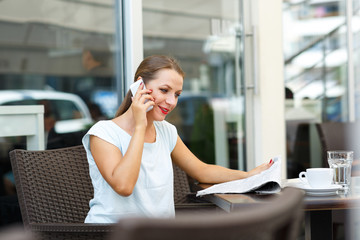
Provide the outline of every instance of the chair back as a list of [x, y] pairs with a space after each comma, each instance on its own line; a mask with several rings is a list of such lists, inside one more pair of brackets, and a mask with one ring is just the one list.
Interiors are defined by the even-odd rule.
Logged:
[[110, 240], [163, 240], [167, 239], [178, 240], [192, 240], [245, 239], [292, 240], [297, 238], [301, 221], [303, 217], [303, 208], [302, 210], [304, 192], [302, 190], [293, 188], [285, 188], [278, 197], [274, 197], [272, 201], [264, 203], [256, 203], [252, 206], [229, 213], [217, 212], [207, 212], [200, 214], [189, 213], [180, 215], [173, 219], [165, 219], [159, 218], [155, 219], [143, 218], [132, 218], [120, 220], [116, 225], [113, 232], [110, 237]]
[[188, 198], [187, 196], [192, 193], [191, 192], [189, 182], [186, 173], [177, 166], [178, 165], [173, 164], [173, 169], [174, 175], [173, 173], [174, 179], [174, 203], [177, 204], [187, 203], [188, 202]]
[[89, 166], [87, 160], [86, 153], [82, 145], [77, 146], [52, 150], [34, 151], [17, 149], [10, 152], [10, 157], [15, 179], [16, 187], [23, 221], [25, 226], [34, 223], [83, 223], [89, 209], [89, 201], [93, 196], [93, 188], [89, 174]]
[[[89, 174], [89, 167], [85, 150], [82, 145], [51, 150], [35, 151], [17, 149], [10, 152], [10, 157], [14, 174], [21, 212], [24, 224], [28, 225], [31, 223], [83, 223], [84, 220], [89, 210], [89, 202], [93, 195], [93, 188]], [[186, 173], [174, 164], [174, 199], [175, 205], [178, 211], [185, 209], [205, 209], [214, 208], [213, 204], [205, 203], [202, 201], [192, 201], [189, 183]]]
[[316, 124], [319, 135], [322, 148], [323, 164], [324, 167], [328, 167], [327, 158], [327, 150], [350, 150], [354, 151], [354, 164], [358, 164], [360, 160], [360, 146], [359, 142], [360, 136], [360, 122], [328, 122], [324, 123], [320, 123]]

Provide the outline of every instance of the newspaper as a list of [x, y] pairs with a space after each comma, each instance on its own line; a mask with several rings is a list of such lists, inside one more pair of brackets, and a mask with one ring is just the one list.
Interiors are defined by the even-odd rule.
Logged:
[[209, 194], [224, 193], [244, 193], [253, 192], [263, 194], [269, 194], [276, 193], [281, 191], [281, 158], [282, 157], [278, 156], [273, 158], [274, 164], [268, 169], [258, 174], [245, 179], [236, 180], [218, 184], [212, 186], [203, 190], [198, 191], [196, 196], [201, 196]]

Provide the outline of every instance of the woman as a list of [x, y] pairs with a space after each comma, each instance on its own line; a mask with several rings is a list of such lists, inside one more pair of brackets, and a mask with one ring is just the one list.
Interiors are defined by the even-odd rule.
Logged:
[[[171, 217], [175, 215], [173, 196], [173, 178], [172, 161], [189, 175], [200, 182], [207, 183], [219, 183], [232, 180], [245, 178], [257, 174], [271, 166], [272, 162], [263, 164], [248, 172], [228, 169], [220, 166], [206, 164], [198, 159], [184, 144], [178, 135], [175, 127], [164, 120], [167, 114], [175, 108], [183, 87], [184, 72], [173, 58], [163, 56], [151, 56], [144, 59], [135, 73], [134, 81], [142, 79], [145, 84], [141, 84], [134, 96], [128, 92], [114, 119], [97, 122], [83, 138], [83, 144], [86, 150], [90, 168], [90, 174], [94, 188], [94, 197], [90, 202], [90, 210], [84, 222], [91, 223], [113, 223], [125, 216]], [[153, 105], [153, 110], [146, 110]]]

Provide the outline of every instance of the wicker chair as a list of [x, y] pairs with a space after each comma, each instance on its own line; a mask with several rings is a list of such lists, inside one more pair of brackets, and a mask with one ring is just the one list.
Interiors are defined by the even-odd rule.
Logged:
[[[51, 150], [35, 151], [23, 150], [17, 149], [10, 152], [10, 157], [15, 179], [20, 208], [24, 224], [24, 226], [39, 234], [44, 239], [104, 239], [111, 229], [111, 225], [99, 224], [84, 224], [83, 222], [89, 210], [89, 201], [93, 196], [93, 188], [89, 174], [89, 168], [85, 151], [82, 145]], [[190, 210], [215, 208], [213, 204], [207, 203], [197, 203], [192, 200], [189, 185], [186, 174], [174, 165], [174, 197], [177, 210]]]
[[192, 213], [184, 214], [174, 219], [153, 219], [139, 218], [123, 219], [118, 222], [109, 240], [176, 240], [193, 240], [246, 239], [261, 240], [259, 239], [276, 240], [290, 240], [297, 239], [300, 227], [303, 217], [303, 200], [304, 194], [302, 190], [293, 188], [285, 188], [283, 192], [276, 198], [272, 201], [261, 204], [254, 204], [254, 206], [230, 213], [209, 212], [201, 214], [196, 214]]
[[89, 201], [93, 196], [93, 189], [89, 173], [89, 169], [84, 148], [79, 146], [64, 148], [53, 150], [33, 151], [16, 149], [10, 152], [10, 157], [15, 179], [20, 208], [25, 228], [35, 232], [42, 239], [105, 239], [107, 233], [111, 230], [111, 226], [102, 224], [83, 224], [84, 220], [89, 209]]

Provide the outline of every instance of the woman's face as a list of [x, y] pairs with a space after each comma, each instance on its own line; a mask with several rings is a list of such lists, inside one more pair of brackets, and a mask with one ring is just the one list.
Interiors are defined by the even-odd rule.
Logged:
[[178, 73], [174, 70], [170, 69], [162, 69], [156, 74], [156, 78], [147, 82], [146, 87], [147, 89], [151, 89], [154, 91], [150, 94], [155, 100], [155, 104], [153, 109], [147, 113], [152, 116], [155, 121], [160, 121], [165, 119], [166, 115], [172, 111], [176, 106], [183, 87], [183, 77]]

